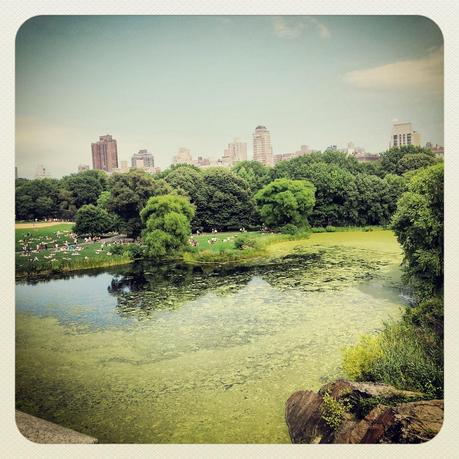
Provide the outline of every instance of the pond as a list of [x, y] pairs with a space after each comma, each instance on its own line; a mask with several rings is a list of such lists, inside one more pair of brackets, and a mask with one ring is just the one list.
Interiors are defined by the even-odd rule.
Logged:
[[400, 287], [401, 249], [390, 231], [313, 234], [308, 240], [279, 243], [271, 248], [272, 254], [290, 253], [252, 266], [203, 270], [199, 267], [141, 264], [16, 285], [16, 404], [18, 409], [96, 437], [100, 442], [121, 443], [288, 443], [289, 439], [284, 419], [284, 404], [292, 392], [301, 389], [318, 389], [323, 383], [340, 375], [341, 349], [355, 343], [360, 335], [378, 330], [386, 320], [399, 318], [404, 301]]

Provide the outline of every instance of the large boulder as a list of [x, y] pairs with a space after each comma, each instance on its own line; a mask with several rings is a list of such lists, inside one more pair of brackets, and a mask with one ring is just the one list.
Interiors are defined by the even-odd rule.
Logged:
[[443, 400], [422, 400], [425, 396], [421, 393], [401, 390], [389, 385], [372, 383], [357, 383], [343, 380], [339, 380], [322, 387], [318, 393], [310, 391], [297, 391], [287, 400], [285, 415], [292, 443], [420, 443], [434, 437], [441, 427], [443, 418]]

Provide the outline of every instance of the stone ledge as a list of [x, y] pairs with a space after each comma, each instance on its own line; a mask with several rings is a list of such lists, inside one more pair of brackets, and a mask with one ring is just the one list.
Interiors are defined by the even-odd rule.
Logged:
[[29, 440], [36, 443], [51, 444], [93, 444], [98, 443], [97, 439], [92, 437], [75, 431], [71, 429], [60, 426], [56, 424], [16, 410], [16, 424], [18, 429], [23, 436]]

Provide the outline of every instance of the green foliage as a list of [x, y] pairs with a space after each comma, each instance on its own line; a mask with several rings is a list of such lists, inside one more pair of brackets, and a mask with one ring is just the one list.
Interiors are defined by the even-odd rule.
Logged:
[[102, 208], [106, 210], [108, 210], [108, 204], [110, 200], [111, 196], [111, 193], [108, 191], [102, 191], [97, 200], [97, 206]]
[[323, 227], [312, 227], [311, 230], [313, 233], [322, 233], [326, 232], [326, 229]]
[[434, 157], [428, 154], [424, 153], [418, 153], [416, 154], [407, 154], [400, 159], [397, 164], [397, 173], [401, 175], [411, 170], [415, 170], [433, 165], [436, 161]]
[[443, 187], [444, 175], [442, 162], [419, 171], [411, 179], [408, 186], [408, 191], [403, 194], [397, 205], [397, 210], [392, 219], [392, 226], [404, 251], [404, 261], [405, 277], [420, 298], [426, 298], [433, 294], [441, 292], [443, 287]]
[[59, 181], [54, 179], [46, 178], [34, 180], [21, 180], [16, 187], [16, 196], [15, 205], [16, 219], [21, 220], [28, 220], [41, 219], [59, 216], [59, 204], [60, 200]]
[[328, 225], [327, 227], [326, 225], [325, 231], [328, 232], [336, 232], [336, 228], [334, 226], [330, 225]]
[[321, 418], [332, 430], [336, 430], [341, 425], [349, 411], [349, 406], [341, 401], [337, 400], [327, 393], [323, 394], [323, 401], [321, 407]]
[[372, 381], [390, 384], [401, 389], [420, 391], [431, 397], [441, 397], [443, 392], [443, 306], [441, 298], [434, 298], [422, 302], [417, 306], [407, 310], [401, 322], [386, 324], [384, 330], [376, 336], [364, 336], [358, 344], [344, 350], [343, 363], [343, 369], [349, 378], [360, 381]]
[[106, 184], [106, 178], [102, 171], [89, 170], [63, 177], [61, 181], [61, 187], [69, 192], [71, 203], [77, 208], [87, 204], [96, 204], [98, 198], [101, 192], [105, 190]]
[[76, 213], [74, 231], [80, 235], [100, 235], [108, 233], [114, 229], [114, 218], [103, 208], [89, 204], [81, 207]]
[[147, 257], [155, 258], [159, 258], [176, 254], [184, 249], [188, 246], [188, 239], [191, 234], [190, 222], [193, 217], [195, 212], [195, 208], [186, 197], [170, 194], [150, 198], [141, 213], [142, 222], [146, 225], [146, 229], [143, 234], [143, 241], [146, 247], [145, 253]]
[[373, 367], [376, 361], [381, 358], [382, 354], [379, 337], [372, 335], [365, 335], [360, 338], [359, 343], [353, 346], [345, 348], [343, 352], [343, 369], [345, 373], [350, 379], [359, 381], [364, 379], [366, 375], [370, 374]]
[[407, 145], [399, 148], [397, 147], [393, 147], [381, 154], [381, 170], [383, 175], [390, 174], [398, 174], [400, 175], [410, 170], [413, 170], [430, 165], [435, 161], [435, 156], [430, 149], [412, 145]]
[[271, 179], [270, 176], [270, 169], [258, 161], [242, 161], [233, 166], [232, 170], [239, 176], [247, 182], [252, 194], [253, 194], [269, 183]]
[[241, 234], [241, 235], [234, 239], [234, 247], [239, 250], [248, 249], [252, 249], [259, 248], [259, 244], [257, 240], [252, 236], [248, 234]]
[[300, 231], [300, 228], [294, 224], [288, 223], [280, 228], [280, 232], [283, 234], [295, 235], [296, 234]]
[[194, 166], [184, 164], [170, 170], [165, 177], [166, 182], [170, 184], [177, 192], [188, 197], [197, 210], [191, 224], [193, 229], [202, 229], [204, 225], [201, 219], [201, 210], [205, 208], [207, 195], [206, 190], [205, 191], [206, 185], [202, 171]]
[[261, 216], [264, 223], [270, 227], [279, 228], [283, 227], [288, 224], [301, 227], [305, 227], [309, 224], [307, 219], [310, 214], [315, 203], [315, 188], [313, 184], [307, 181], [301, 180], [276, 179], [257, 192], [255, 195], [255, 199], [259, 207]]
[[246, 181], [233, 172], [223, 168], [210, 168], [204, 171], [204, 180], [205, 186], [203, 192], [203, 201], [205, 205], [197, 208], [196, 218], [201, 223], [203, 230], [211, 230], [215, 228], [220, 231], [225, 230], [234, 230], [243, 227], [249, 227], [256, 219], [255, 206], [250, 193], [250, 189]]
[[163, 180], [155, 179], [148, 174], [138, 170], [134, 170], [124, 174], [114, 174], [109, 180], [108, 184], [111, 195], [107, 203], [108, 209], [119, 216], [122, 222], [122, 230], [126, 231], [127, 235], [135, 238], [140, 235], [142, 228], [142, 222], [140, 216], [140, 212], [143, 208], [150, 197], [168, 194], [173, 192], [172, 188], [168, 183]]

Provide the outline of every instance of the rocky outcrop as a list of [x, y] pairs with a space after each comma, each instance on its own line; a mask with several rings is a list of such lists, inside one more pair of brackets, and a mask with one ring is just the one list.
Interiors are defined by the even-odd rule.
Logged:
[[443, 420], [443, 400], [422, 400], [423, 394], [415, 392], [399, 390], [389, 385], [372, 383], [357, 383], [343, 380], [339, 380], [322, 387], [318, 393], [310, 391], [297, 391], [287, 400], [285, 415], [292, 443], [421, 443], [433, 438], [440, 430]]
[[16, 410], [16, 424], [18, 429], [24, 437], [36, 443], [59, 444], [93, 444], [98, 442], [97, 439], [39, 418], [20, 411]]

